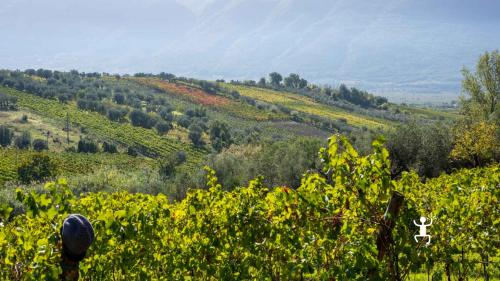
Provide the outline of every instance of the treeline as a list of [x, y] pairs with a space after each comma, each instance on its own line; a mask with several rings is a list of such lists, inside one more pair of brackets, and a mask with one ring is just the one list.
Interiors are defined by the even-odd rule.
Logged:
[[276, 72], [272, 72], [267, 79], [263, 77], [257, 82], [252, 80], [238, 81], [231, 80], [231, 83], [268, 88], [276, 90], [286, 90], [313, 97], [321, 101], [329, 100], [336, 101], [342, 100], [365, 108], [387, 109], [388, 100], [384, 97], [375, 96], [366, 92], [353, 87], [349, 88], [342, 83], [337, 89], [330, 86], [320, 86], [310, 83], [306, 80], [300, 77], [298, 74], [292, 73], [285, 77]]

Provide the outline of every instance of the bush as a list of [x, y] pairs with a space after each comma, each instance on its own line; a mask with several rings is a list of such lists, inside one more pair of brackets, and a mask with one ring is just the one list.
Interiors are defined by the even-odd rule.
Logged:
[[182, 116], [177, 120], [177, 124], [182, 127], [187, 128], [191, 125], [191, 119], [187, 116], [184, 115]]
[[172, 154], [167, 157], [161, 160], [159, 170], [159, 175], [164, 179], [166, 179], [172, 176], [175, 172], [175, 168], [178, 163], [177, 156], [176, 154]]
[[97, 144], [91, 140], [85, 139], [81, 139], [78, 143], [77, 152], [80, 153], [97, 153], [99, 149]]
[[21, 165], [18, 169], [18, 179], [22, 182], [27, 184], [32, 182], [36, 182], [55, 177], [57, 174], [57, 167], [55, 163], [50, 160], [49, 156], [40, 154], [36, 154], [30, 161]]
[[140, 110], [133, 110], [130, 115], [130, 118], [133, 126], [138, 126], [149, 129], [153, 127], [154, 127], [157, 122], [155, 118]]
[[134, 157], [138, 156], [138, 153], [136, 148], [132, 147], [128, 147], [127, 152], [127, 154]]
[[110, 108], [107, 113], [107, 117], [112, 121], [118, 122], [123, 120], [126, 115], [127, 115], [128, 111], [127, 109]]
[[118, 153], [118, 151], [116, 145], [112, 144], [113, 143], [104, 142], [103, 145], [103, 152], [108, 153]]
[[176, 155], [177, 155], [177, 161], [178, 165], [182, 164], [183, 163], [187, 160], [187, 153], [184, 151], [178, 151]]
[[203, 131], [201, 127], [197, 124], [194, 124], [189, 127], [189, 138], [196, 147], [201, 147], [205, 144], [204, 143], [202, 139], [202, 135]]
[[210, 136], [211, 144], [214, 150], [218, 152], [222, 151], [222, 149], [227, 147], [231, 145], [232, 141], [230, 132], [229, 127], [227, 124], [217, 121], [213, 122], [210, 128]]
[[39, 152], [44, 150], [48, 150], [48, 144], [46, 140], [40, 139], [35, 139], [33, 142], [33, 148], [34, 150]]
[[26, 149], [30, 147], [31, 146], [31, 142], [32, 140], [30, 132], [26, 131], [27, 132], [23, 132], [22, 135], [17, 137], [14, 142], [16, 147], [20, 149]]
[[120, 93], [117, 93], [113, 96], [113, 100], [118, 104], [125, 104], [125, 97], [124, 95]]
[[155, 127], [157, 130], [159, 135], [162, 135], [166, 133], [172, 129], [172, 124], [164, 121], [161, 121], [157, 123]]

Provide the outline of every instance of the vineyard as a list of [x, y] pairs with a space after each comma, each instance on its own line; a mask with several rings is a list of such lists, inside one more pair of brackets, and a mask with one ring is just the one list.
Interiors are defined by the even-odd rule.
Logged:
[[[131, 169], [137, 169], [140, 167], [147, 167], [153, 165], [147, 158], [133, 157], [126, 154], [117, 154], [111, 155], [107, 153], [90, 154], [71, 152], [45, 152], [57, 166], [61, 176], [68, 176], [78, 174], [86, 174], [94, 172], [105, 167], [111, 166], [121, 170]], [[33, 156], [39, 152], [27, 150], [13, 149], [4, 149], [0, 148], [0, 186], [8, 181], [17, 180], [17, 167], [31, 160]]]
[[141, 149], [148, 156], [158, 157], [159, 156], [166, 156], [181, 150], [188, 152], [187, 165], [192, 166], [200, 161], [203, 156], [204, 152], [189, 145], [183, 143], [172, 137], [159, 136], [154, 130], [139, 127], [135, 127], [127, 123], [123, 123], [113, 122], [98, 113], [79, 110], [74, 104], [62, 104], [55, 100], [46, 99], [7, 88], [1, 88], [4, 93], [18, 97], [18, 104], [24, 108], [31, 110], [40, 115], [62, 122], [66, 121], [66, 114], [69, 114], [72, 125], [84, 127], [91, 133], [104, 140], [113, 140], [123, 145], [137, 147]]
[[[308, 280], [408, 280], [412, 274], [428, 274], [432, 280], [476, 278], [484, 276], [499, 278], [499, 218], [500, 168], [498, 164], [489, 167], [463, 170], [422, 183], [415, 173], [405, 173], [399, 181], [391, 179], [388, 153], [379, 141], [374, 141], [372, 154], [362, 156], [343, 138], [332, 137], [327, 148], [321, 149], [319, 155], [324, 164], [322, 169], [303, 174], [300, 188], [295, 190], [285, 187], [270, 189], [262, 185], [262, 178], [257, 178], [248, 185], [230, 192], [223, 191], [213, 171], [207, 168], [207, 190], [191, 190], [186, 198], [173, 204], [163, 195], [130, 194], [125, 192], [73, 195], [64, 180], [46, 184], [43, 192], [17, 190], [17, 199], [25, 205], [26, 212], [7, 221], [11, 208], [3, 206], [0, 213], [3, 217], [0, 227], [0, 278], [14, 280], [56, 280], [60, 272], [61, 238], [59, 232], [63, 219], [70, 213], [80, 213], [89, 218], [95, 228], [96, 238], [80, 266], [80, 275], [83, 280]], [[418, 229], [412, 223], [421, 216], [432, 217], [434, 222], [429, 231], [433, 241], [427, 247], [424, 241], [415, 242], [414, 237]], [[398, 217], [384, 215], [388, 203], [396, 193], [405, 198]], [[391, 218], [396, 222], [388, 240], [377, 239]]]
[[265, 112], [247, 104], [230, 99], [229, 98], [214, 94], [210, 94], [200, 89], [182, 84], [174, 83], [169, 82], [155, 78], [130, 78], [143, 85], [156, 88], [169, 94], [184, 98], [196, 104], [207, 106], [216, 109], [221, 110], [233, 116], [234, 116], [250, 120], [262, 121], [271, 120], [281, 120], [288, 119], [286, 115], [282, 113]]
[[294, 110], [335, 120], [336, 119], [345, 119], [350, 124], [358, 127], [365, 126], [371, 128], [386, 127], [389, 121], [375, 118], [368, 117], [348, 112], [342, 109], [320, 104], [307, 97], [296, 94], [254, 87], [236, 85], [224, 84], [224, 87], [237, 91], [242, 95], [263, 101], [282, 105]]

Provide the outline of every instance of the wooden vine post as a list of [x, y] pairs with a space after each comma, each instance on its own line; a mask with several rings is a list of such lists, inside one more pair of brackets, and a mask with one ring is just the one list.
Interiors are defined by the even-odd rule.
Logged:
[[[404, 197], [400, 192], [394, 191], [392, 195], [388, 205], [379, 229], [377, 236], [377, 240], [378, 260], [381, 261], [388, 252], [392, 243], [392, 236], [391, 234], [404, 201]], [[392, 256], [389, 265], [389, 271], [393, 277], [394, 276], [396, 280], [398, 279], [397, 264], [395, 269], [394, 265], [394, 261]]]

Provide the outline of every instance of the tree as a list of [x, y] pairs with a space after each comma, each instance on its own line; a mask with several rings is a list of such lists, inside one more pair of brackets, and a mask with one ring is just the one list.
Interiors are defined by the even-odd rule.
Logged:
[[46, 140], [40, 139], [35, 139], [33, 142], [33, 149], [36, 151], [48, 150], [48, 144]]
[[471, 124], [467, 124], [463, 127], [456, 127], [461, 129], [456, 134], [455, 145], [451, 153], [451, 157], [456, 160], [468, 162], [475, 166], [486, 164], [494, 159], [498, 159], [500, 155], [500, 144], [498, 141], [497, 133], [498, 127], [490, 122], [483, 121]]
[[273, 72], [269, 74], [270, 82], [273, 86], [280, 86], [283, 79], [281, 75], [282, 74], [280, 74], [276, 72]]
[[306, 87], [307, 86], [307, 82], [305, 79], [299, 78], [301, 77], [297, 74], [291, 73], [289, 76], [284, 79], [284, 83], [286, 87], [290, 88], [301, 89]]
[[138, 126], [149, 129], [153, 127], [154, 127], [157, 122], [157, 120], [151, 116], [144, 112], [140, 110], [133, 110], [130, 115], [130, 118], [133, 126]]
[[202, 139], [203, 129], [196, 123], [195, 123], [189, 126], [189, 138], [193, 144], [194, 145], [197, 147], [201, 147], [205, 144], [204, 143]]
[[476, 120], [477, 121], [492, 121], [498, 125], [500, 120], [500, 108], [499, 104], [500, 88], [500, 55], [497, 49], [490, 53], [486, 52], [480, 57], [476, 67], [476, 72], [473, 73], [464, 68], [462, 71], [464, 78], [462, 82], [462, 88], [467, 97], [462, 97], [460, 101], [461, 103], [461, 111], [467, 118]]
[[259, 79], [258, 85], [261, 87], [265, 87], [266, 85], [266, 79], [263, 77]]
[[35, 154], [31, 160], [23, 164], [19, 167], [17, 172], [19, 180], [27, 184], [36, 181], [41, 181], [46, 179], [55, 177], [57, 174], [57, 166], [47, 155], [39, 154]]
[[115, 93], [113, 97], [113, 99], [116, 103], [121, 105], [125, 104], [125, 96], [123, 94], [119, 93]]
[[228, 125], [219, 121], [216, 121], [211, 124], [210, 129], [210, 138], [212, 146], [213, 147], [215, 151], [220, 152], [224, 148], [228, 147], [232, 142], [230, 131]]
[[2, 125], [0, 127], [0, 144], [2, 147], [6, 147], [10, 145], [12, 141], [13, 132], [7, 127]]
[[178, 164], [177, 154], [173, 153], [161, 160], [159, 168], [159, 175], [164, 179], [166, 179], [170, 177], [175, 173], [175, 169]]
[[80, 139], [79, 143], [78, 141], [77, 152], [80, 153], [97, 153], [99, 149], [97, 144], [91, 140], [87, 139]]
[[466, 162], [475, 166], [485, 164], [493, 161], [497, 161], [500, 157], [500, 134], [499, 130], [500, 122], [500, 108], [498, 100], [500, 95], [500, 55], [497, 50], [490, 53], [486, 52], [478, 59], [475, 74], [464, 68], [462, 72], [464, 77], [462, 83], [463, 92], [468, 96], [462, 96], [460, 100], [462, 119], [455, 123], [455, 145], [451, 155], [453, 159]]
[[109, 110], [108, 108], [107, 117], [112, 121], [118, 122], [122, 120], [123, 120], [128, 112], [128, 110], [124, 108], [110, 108]]
[[166, 133], [172, 129], [173, 127], [171, 123], [165, 121], [161, 121], [157, 123], [155, 127], [158, 133], [158, 134], [162, 135]]
[[31, 146], [31, 142], [32, 140], [31, 135], [29, 131], [26, 131], [16, 138], [14, 142], [16, 147], [20, 149], [26, 149], [30, 147]]
[[420, 175], [428, 177], [433, 177], [437, 176], [448, 168], [449, 164], [449, 155], [452, 148], [452, 135], [449, 127], [444, 124], [428, 124], [422, 123], [412, 120], [412, 121], [404, 123], [396, 127], [394, 131], [388, 134], [387, 146], [392, 163], [392, 171], [393, 175], [398, 175], [403, 171], [416, 170]]
[[115, 145], [111, 143], [109, 143], [105, 141], [104, 143], [103, 141], [103, 152], [108, 153], [113, 153], [111, 154], [118, 153], [118, 151], [116, 145]]

